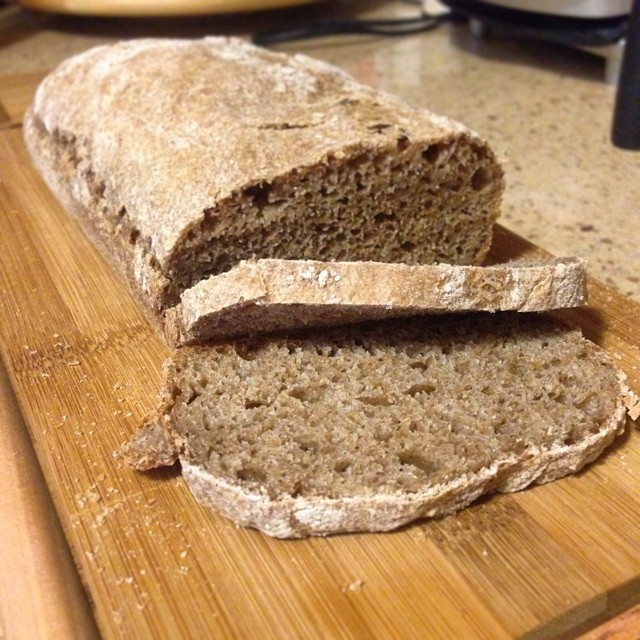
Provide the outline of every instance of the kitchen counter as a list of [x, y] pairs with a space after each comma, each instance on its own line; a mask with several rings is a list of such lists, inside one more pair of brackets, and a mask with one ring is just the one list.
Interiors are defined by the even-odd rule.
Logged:
[[[614, 149], [609, 141], [615, 90], [604, 82], [604, 61], [595, 56], [553, 45], [496, 37], [476, 38], [465, 24], [455, 23], [421, 34], [396, 38], [349, 36], [306, 40], [273, 47], [283, 51], [304, 53], [335, 63], [362, 81], [398, 94], [411, 103], [456, 118], [486, 137], [504, 161], [507, 181], [501, 224], [557, 255], [580, 255], [588, 258], [591, 275], [640, 302], [640, 154]], [[69, 56], [93, 46], [125, 38], [147, 36], [191, 37], [220, 34], [246, 36], [258, 29], [280, 25], [290, 20], [351, 13], [362, 16], [415, 16], [416, 8], [401, 3], [363, 2], [328, 4], [248, 15], [152, 20], [100, 19], [43, 15], [12, 7], [0, 8], [0, 77], [44, 73]], [[34, 616], [44, 619], [65, 608], [64, 600], [77, 599], [81, 590], [68, 568], [73, 566], [47, 496], [25, 496], [17, 490], [10, 494], [1, 487], [3, 513], [23, 514], [20, 532], [27, 537], [36, 517], [45, 518], [54, 538], [47, 549], [68, 569], [57, 574], [50, 557], [44, 563], [52, 582], [21, 596], [21, 607], [49, 593], [49, 601], [36, 606]], [[71, 623], [38, 627], [40, 637], [55, 637], [60, 629], [76, 629], [76, 637], [90, 637], [96, 632], [85, 608], [66, 609]], [[18, 406], [10, 410], [8, 399], [0, 412], [0, 435], [17, 426], [23, 431]], [[22, 461], [28, 454], [25, 443], [2, 438], [7, 453]], [[37, 584], [43, 565], [39, 557], [30, 557], [25, 578]], [[2, 605], [0, 612], [0, 636], [12, 635], [8, 612]], [[13, 595], [9, 582], [0, 580], [0, 603]], [[42, 476], [20, 476], [20, 484], [43, 483]], [[17, 548], [20, 543], [14, 527], [9, 540]], [[46, 558], [47, 542], [39, 543], [39, 554]], [[4, 549], [7, 536], [2, 532], [0, 543]], [[9, 385], [3, 372], [0, 387]], [[56, 591], [54, 580], [63, 580]]]

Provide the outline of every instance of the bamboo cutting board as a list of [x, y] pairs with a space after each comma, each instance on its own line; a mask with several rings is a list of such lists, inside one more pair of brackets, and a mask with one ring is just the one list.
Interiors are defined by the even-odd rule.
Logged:
[[[273, 540], [255, 531], [243, 529], [197, 505], [175, 469], [142, 474], [118, 467], [110, 456], [153, 408], [167, 347], [155, 335], [127, 291], [60, 208], [29, 164], [18, 127], [0, 132], [0, 300], [1, 352], [74, 558], [92, 602], [100, 631], [105, 638], [171, 637], [260, 638], [455, 638], [568, 637], [640, 601], [640, 495], [636, 478], [640, 462], [640, 434], [633, 424], [605, 457], [577, 476], [517, 494], [486, 499], [456, 516], [417, 524], [393, 533], [292, 541]], [[640, 306], [593, 282], [591, 307], [565, 314], [615, 355], [634, 389], [640, 390]], [[535, 247], [498, 228], [494, 256], [498, 259], [537, 253]]]

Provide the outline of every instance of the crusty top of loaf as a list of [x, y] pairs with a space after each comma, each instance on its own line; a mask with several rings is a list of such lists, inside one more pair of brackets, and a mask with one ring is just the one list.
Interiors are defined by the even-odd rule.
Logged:
[[[247, 179], [258, 185], [294, 169], [312, 165], [332, 156], [338, 158], [348, 150], [394, 146], [402, 135], [437, 141], [461, 134], [476, 139], [475, 133], [446, 118], [412, 108], [394, 97], [361, 85], [339, 69], [302, 55], [289, 56], [260, 49], [238, 39], [215, 37], [200, 40], [141, 39], [96, 48], [63, 62], [38, 88], [33, 108], [34, 116], [49, 133], [73, 137], [74, 142], [91, 160], [91, 170], [105, 179], [104, 196], [119, 206], [124, 203], [131, 221], [150, 245], [157, 260], [163, 264], [189, 229], [199, 222], [208, 206], [247, 185]], [[273, 144], [274, 131], [283, 143]], [[241, 121], [236, 117], [239, 110], [244, 114]], [[233, 146], [234, 155], [223, 150]]]

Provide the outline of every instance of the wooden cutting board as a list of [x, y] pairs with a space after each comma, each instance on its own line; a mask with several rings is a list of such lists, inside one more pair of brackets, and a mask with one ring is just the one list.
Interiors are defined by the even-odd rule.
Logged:
[[[495, 496], [447, 519], [422, 522], [393, 533], [291, 541], [273, 540], [256, 531], [242, 529], [196, 504], [175, 468], [142, 474], [118, 467], [111, 454], [152, 410], [166, 351], [125, 288], [61, 209], [31, 167], [17, 127], [0, 132], [0, 350], [74, 558], [91, 599], [99, 628], [105, 638], [171, 637], [260, 638], [543, 638], [570, 637], [640, 601], [640, 495], [636, 473], [640, 465], [640, 433], [633, 423], [606, 455], [579, 475], [513, 495]], [[563, 314], [614, 355], [635, 389], [640, 390], [640, 306], [598, 283], [591, 282], [592, 306]], [[515, 235], [498, 227], [493, 257], [501, 259], [542, 253]]]

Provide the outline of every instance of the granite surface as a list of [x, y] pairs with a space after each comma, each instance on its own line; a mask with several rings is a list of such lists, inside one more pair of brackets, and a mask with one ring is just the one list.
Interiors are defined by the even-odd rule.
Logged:
[[[507, 186], [501, 223], [556, 255], [580, 255], [588, 258], [591, 274], [640, 302], [640, 154], [614, 148], [609, 141], [615, 90], [604, 82], [604, 61], [597, 56], [555, 45], [518, 40], [504, 33], [474, 37], [466, 23], [454, 23], [420, 34], [398, 37], [346, 36], [305, 40], [274, 46], [279, 50], [305, 53], [337, 64], [362, 81], [398, 94], [409, 102], [458, 119], [485, 136], [505, 162]], [[344, 14], [393, 17], [415, 15], [418, 9], [406, 3], [388, 2], [323, 3], [307, 7], [261, 13], [163, 20], [141, 19], [130, 20], [50, 16], [10, 7], [0, 11], [0, 74], [5, 75], [50, 69], [66, 57], [94, 45], [123, 38], [147, 36], [196, 37], [219, 34], [247, 36], [259, 29], [278, 26], [291, 21]]]

